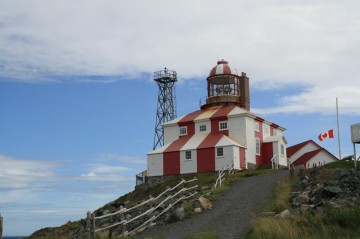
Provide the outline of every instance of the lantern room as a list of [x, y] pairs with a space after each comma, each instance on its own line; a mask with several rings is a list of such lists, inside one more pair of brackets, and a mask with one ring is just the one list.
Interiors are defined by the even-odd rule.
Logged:
[[223, 60], [218, 61], [216, 66], [213, 67], [207, 79], [207, 89], [208, 93], [205, 105], [201, 106], [202, 110], [213, 106], [225, 105], [228, 104], [233, 104], [250, 111], [249, 86], [249, 79], [243, 71], [240, 77], [236, 70], [232, 69], [229, 65], [227, 61]]

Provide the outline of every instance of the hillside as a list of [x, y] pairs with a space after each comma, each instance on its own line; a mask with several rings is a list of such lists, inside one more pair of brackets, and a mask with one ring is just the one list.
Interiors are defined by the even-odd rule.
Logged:
[[[199, 195], [207, 194], [216, 181], [217, 173], [205, 173], [201, 174], [193, 174], [180, 177], [176, 176], [169, 177], [166, 181], [160, 184], [155, 187], [144, 190], [139, 188], [125, 195], [124, 195], [96, 210], [95, 209], [95, 214], [100, 215], [104, 213], [111, 213], [117, 211], [122, 206], [131, 207], [150, 197], [150, 195], [155, 196], [159, 194], [168, 188], [178, 184], [181, 179], [189, 180], [195, 177], [198, 179], [197, 182]], [[28, 239], [40, 239], [57, 238], [61, 239], [76, 238], [83, 238], [84, 234], [78, 232], [84, 229], [84, 225], [86, 224], [85, 219], [74, 222], [69, 222], [59, 227], [41, 229], [33, 233]], [[217, 188], [207, 197], [213, 202], [223, 194], [223, 192], [230, 188], [230, 185], [234, 182], [261, 174], [267, 174], [275, 172], [271, 170], [259, 170], [248, 172], [249, 171], [238, 172], [227, 177], [221, 188]], [[193, 215], [193, 203], [188, 203], [185, 209], [185, 217], [189, 217]], [[195, 181], [189, 185], [190, 186], [195, 185]]]
[[[359, 169], [355, 169], [353, 161], [337, 161], [316, 169], [305, 170], [301, 172], [296, 173], [293, 178], [286, 178], [280, 181], [274, 191], [274, 197], [272, 201], [267, 207], [264, 213], [253, 219], [251, 232], [247, 235], [246, 239], [263, 239], [267, 238], [290, 239], [342, 238], [360, 238], [360, 179], [360, 173]], [[280, 217], [272, 216], [280, 212]]]

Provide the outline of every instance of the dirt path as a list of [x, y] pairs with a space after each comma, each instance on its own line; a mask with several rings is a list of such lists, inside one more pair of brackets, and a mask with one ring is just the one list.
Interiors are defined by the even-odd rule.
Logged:
[[192, 233], [213, 231], [218, 233], [221, 238], [231, 239], [233, 238], [240, 239], [248, 232], [250, 225], [251, 215], [261, 210], [271, 198], [272, 194], [272, 190], [278, 180], [288, 175], [288, 171], [285, 170], [278, 173], [269, 175], [261, 175], [247, 178], [238, 182], [234, 183], [232, 189], [228, 191], [218, 200], [213, 204], [213, 209], [194, 216], [189, 219], [166, 225], [153, 227], [136, 236], [135, 238], [150, 238], [156, 236], [160, 236], [169, 239], [182, 239]]

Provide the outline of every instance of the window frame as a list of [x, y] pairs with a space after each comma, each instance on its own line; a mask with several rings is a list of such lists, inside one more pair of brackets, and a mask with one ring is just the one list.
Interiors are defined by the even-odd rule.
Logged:
[[280, 144], [280, 154], [281, 156], [285, 156], [285, 146], [282, 144]]
[[254, 131], [259, 132], [260, 132], [260, 123], [256, 121], [254, 123]]
[[186, 150], [185, 153], [185, 160], [192, 160], [192, 151], [190, 150]]
[[199, 128], [199, 132], [206, 132], [207, 129], [205, 128], [207, 128], [205, 123], [204, 125], [200, 125]]
[[[180, 136], [187, 135], [187, 126], [182, 126], [184, 127], [180, 127], [179, 130], [179, 134]], [[185, 130], [185, 132], [182, 132], [182, 130]]]
[[255, 154], [259, 156], [261, 155], [261, 142], [260, 138], [255, 138]]
[[[222, 147], [217, 147], [216, 150], [216, 157], [224, 157], [224, 148]], [[221, 155], [219, 154], [221, 151]]]
[[[228, 121], [220, 121], [219, 124], [219, 131], [228, 130]], [[225, 125], [226, 127], [227, 128], [222, 128], [222, 125]]]

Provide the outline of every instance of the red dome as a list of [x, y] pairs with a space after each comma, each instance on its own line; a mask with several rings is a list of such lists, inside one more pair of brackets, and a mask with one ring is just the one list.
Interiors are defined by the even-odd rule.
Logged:
[[214, 66], [210, 72], [209, 77], [215, 76], [218, 75], [238, 75], [236, 71], [229, 66], [228, 62], [223, 59], [219, 61], [218, 61], [216, 66]]

